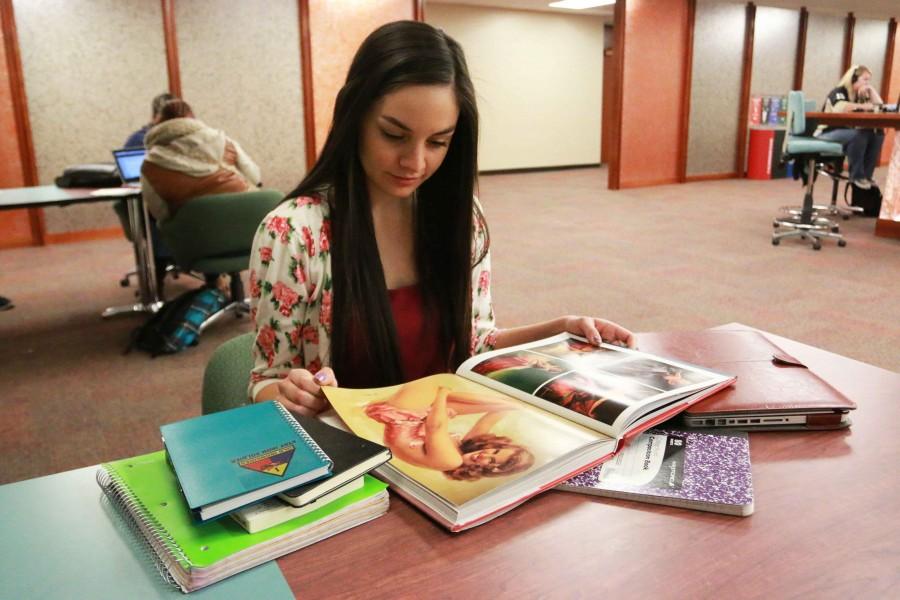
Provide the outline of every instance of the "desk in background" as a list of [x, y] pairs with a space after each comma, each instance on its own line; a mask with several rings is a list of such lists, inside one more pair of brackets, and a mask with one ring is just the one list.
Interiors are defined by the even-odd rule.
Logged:
[[[894, 140], [883, 196], [881, 211], [876, 222], [875, 235], [883, 237], [900, 238], [900, 131], [894, 136]], [[844, 127], [879, 128], [889, 128], [900, 130], [900, 113], [874, 113], [856, 112], [842, 113], [808, 112], [805, 117], [824, 125]]]
[[[153, 254], [152, 239], [149, 229], [149, 216], [142, 200], [139, 188], [123, 188], [124, 193], [116, 195], [94, 195], [94, 188], [60, 188], [54, 185], [31, 187], [0, 189], [0, 209], [36, 208], [48, 206], [66, 206], [70, 204], [106, 201], [122, 199], [126, 200], [132, 234], [139, 293], [139, 302], [123, 306], [106, 308], [102, 314], [103, 318], [125, 313], [142, 312], [155, 312], [162, 303], [158, 293]], [[115, 190], [120, 188], [102, 188]]]

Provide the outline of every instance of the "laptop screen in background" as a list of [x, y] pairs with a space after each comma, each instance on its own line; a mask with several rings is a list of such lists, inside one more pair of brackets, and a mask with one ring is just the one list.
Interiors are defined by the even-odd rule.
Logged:
[[139, 181], [141, 167], [147, 151], [143, 148], [130, 149], [118, 150], [113, 151], [114, 156], [120, 176], [124, 182], [128, 183]]

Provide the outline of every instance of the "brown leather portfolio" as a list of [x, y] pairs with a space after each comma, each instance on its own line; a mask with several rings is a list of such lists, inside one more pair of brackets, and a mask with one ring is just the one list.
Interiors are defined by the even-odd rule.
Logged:
[[847, 413], [857, 405], [757, 331], [708, 329], [699, 331], [639, 334], [638, 347], [643, 351], [673, 358], [737, 376], [736, 384], [690, 407], [682, 414], [686, 425], [704, 427], [737, 427], [743, 429], [833, 429], [845, 427], [851, 423]]

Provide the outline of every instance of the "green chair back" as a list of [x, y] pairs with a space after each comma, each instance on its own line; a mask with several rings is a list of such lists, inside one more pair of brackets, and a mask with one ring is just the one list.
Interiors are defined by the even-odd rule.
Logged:
[[193, 199], [180, 208], [172, 218], [158, 224], [164, 240], [174, 254], [176, 262], [182, 269], [198, 271], [205, 273], [227, 273], [245, 270], [248, 266], [254, 236], [262, 219], [283, 200], [283, 194], [276, 190], [255, 190], [247, 192], [206, 196]]
[[248, 392], [249, 378], [253, 363], [251, 352], [255, 332], [248, 332], [223, 343], [215, 350], [205, 368], [202, 387], [202, 415], [238, 407], [249, 403]]

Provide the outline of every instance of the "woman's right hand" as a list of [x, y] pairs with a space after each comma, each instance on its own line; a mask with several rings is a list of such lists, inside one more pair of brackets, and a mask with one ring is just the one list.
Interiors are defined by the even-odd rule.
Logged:
[[331, 368], [324, 367], [315, 373], [305, 369], [293, 369], [282, 379], [278, 381], [277, 386], [278, 396], [274, 399], [280, 402], [290, 411], [295, 414], [312, 417], [328, 408], [329, 404], [321, 388], [326, 385], [337, 386], [337, 381]]

